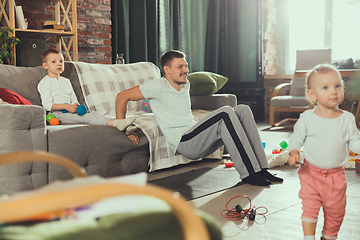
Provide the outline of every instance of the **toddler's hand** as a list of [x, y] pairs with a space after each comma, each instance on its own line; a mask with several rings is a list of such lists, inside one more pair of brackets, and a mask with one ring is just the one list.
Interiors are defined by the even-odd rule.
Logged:
[[300, 163], [300, 156], [298, 151], [296, 150], [292, 150], [290, 153], [289, 160], [288, 158], [288, 163], [290, 166], [294, 166]]
[[66, 104], [66, 106], [65, 110], [66, 110], [70, 113], [76, 113], [76, 108], [78, 107], [74, 105], [76, 104]]

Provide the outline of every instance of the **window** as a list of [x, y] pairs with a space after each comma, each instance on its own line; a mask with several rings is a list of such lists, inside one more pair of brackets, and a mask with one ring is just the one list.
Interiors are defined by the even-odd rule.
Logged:
[[360, 33], [359, 29], [360, 17], [360, 0], [289, 0], [287, 6], [288, 28], [288, 33], [286, 61], [287, 65], [285, 68], [286, 73], [292, 73], [295, 68], [295, 60], [296, 50], [301, 49], [332, 48], [332, 60], [338, 60], [351, 58], [356, 59], [360, 59]]

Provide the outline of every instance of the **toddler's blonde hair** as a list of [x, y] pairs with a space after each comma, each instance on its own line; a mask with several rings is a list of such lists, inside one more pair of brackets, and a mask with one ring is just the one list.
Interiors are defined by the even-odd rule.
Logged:
[[338, 69], [334, 66], [330, 64], [320, 64], [316, 66], [311, 70], [311, 71], [307, 73], [305, 81], [306, 91], [307, 94], [307, 90], [310, 89], [310, 81], [315, 74], [320, 73], [327, 73], [333, 71], [335, 71], [338, 75], [342, 85], [343, 85], [343, 81], [340, 73]]

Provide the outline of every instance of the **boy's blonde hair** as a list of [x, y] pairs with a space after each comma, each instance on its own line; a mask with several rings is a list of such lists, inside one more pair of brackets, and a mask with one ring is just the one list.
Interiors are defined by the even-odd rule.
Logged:
[[307, 94], [307, 90], [310, 89], [310, 81], [315, 74], [320, 73], [327, 73], [333, 71], [335, 71], [338, 75], [342, 85], [343, 85], [343, 81], [341, 77], [341, 75], [338, 69], [334, 66], [330, 64], [320, 64], [316, 66], [311, 70], [311, 71], [307, 73], [305, 81], [306, 88], [306, 92]]
[[50, 54], [61, 54], [61, 52], [55, 49], [49, 49], [45, 51], [42, 55], [42, 61], [44, 64], [47, 60], [47, 56]]

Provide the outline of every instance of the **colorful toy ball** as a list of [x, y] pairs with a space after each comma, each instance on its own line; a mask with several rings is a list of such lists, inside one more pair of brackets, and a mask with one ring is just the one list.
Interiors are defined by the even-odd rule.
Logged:
[[50, 120], [56, 117], [55, 116], [55, 115], [51, 113], [50, 113], [46, 115], [46, 120], [50, 125]]
[[51, 120], [50, 118], [49, 124], [52, 125], [59, 125], [59, 120], [56, 118], [52, 118]]
[[87, 113], [87, 109], [85, 105], [78, 105], [76, 110], [77, 114], [81, 116]]

